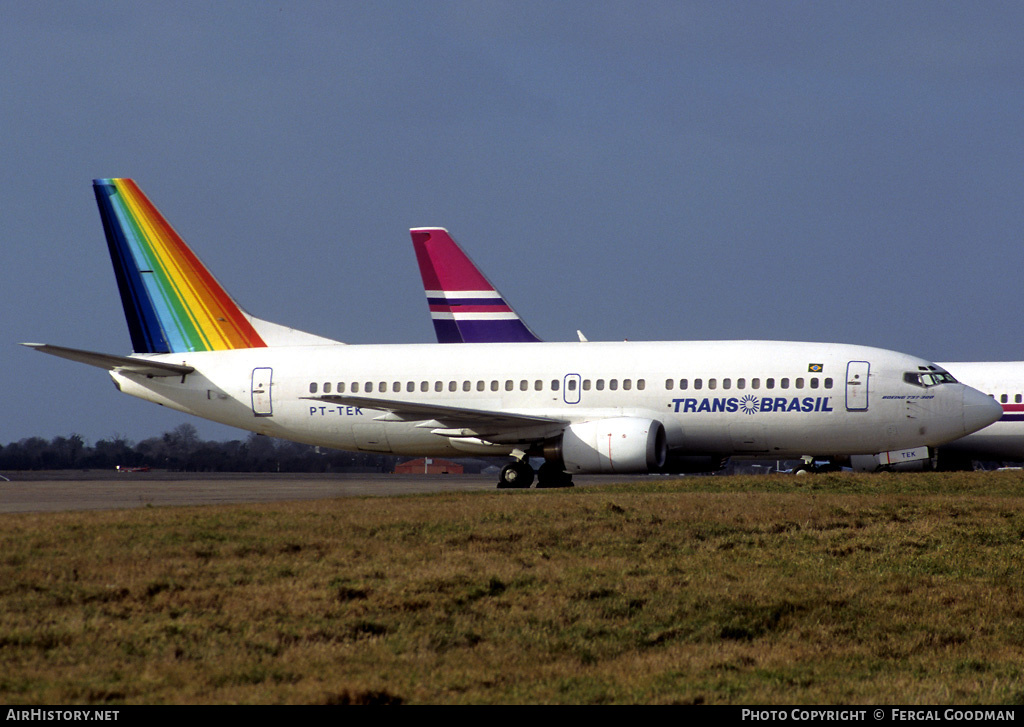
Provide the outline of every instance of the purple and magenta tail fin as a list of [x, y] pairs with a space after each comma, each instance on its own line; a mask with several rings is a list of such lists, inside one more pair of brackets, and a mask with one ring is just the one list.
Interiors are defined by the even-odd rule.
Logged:
[[540, 340], [528, 327], [497, 290], [480, 271], [444, 228], [415, 228], [410, 230], [438, 343], [529, 342], [535, 342]]

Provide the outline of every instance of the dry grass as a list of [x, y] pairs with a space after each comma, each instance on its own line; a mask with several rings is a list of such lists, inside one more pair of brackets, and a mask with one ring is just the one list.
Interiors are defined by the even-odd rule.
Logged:
[[543, 703], [1021, 703], [1024, 699], [1024, 479], [1019, 472], [942, 475], [697, 478], [636, 486], [325, 501], [266, 505], [3, 516], [0, 521], [0, 701], [7, 703], [300, 703], [402, 702]]

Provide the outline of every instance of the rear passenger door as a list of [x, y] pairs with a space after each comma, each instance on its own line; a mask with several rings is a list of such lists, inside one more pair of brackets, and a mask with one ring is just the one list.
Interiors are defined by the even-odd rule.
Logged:
[[268, 417], [273, 415], [272, 400], [272, 368], [255, 368], [252, 373], [251, 386], [251, 405], [255, 417]]

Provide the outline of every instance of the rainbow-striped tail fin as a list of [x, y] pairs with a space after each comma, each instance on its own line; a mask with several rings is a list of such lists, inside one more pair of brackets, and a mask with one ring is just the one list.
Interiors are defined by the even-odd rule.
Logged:
[[135, 353], [172, 353], [336, 342], [257, 319], [242, 310], [131, 179], [94, 179], [93, 185]]
[[458, 245], [444, 228], [415, 228], [410, 230], [438, 343], [523, 342], [534, 342], [540, 340]]

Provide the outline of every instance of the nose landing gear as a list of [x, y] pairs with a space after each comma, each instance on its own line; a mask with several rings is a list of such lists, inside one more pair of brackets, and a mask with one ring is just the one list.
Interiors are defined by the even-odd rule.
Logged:
[[832, 458], [818, 458], [806, 455], [801, 458], [801, 463], [796, 466], [793, 470], [794, 475], [803, 475], [819, 473], [835, 472], [841, 470], [841, 466], [835, 462]]

